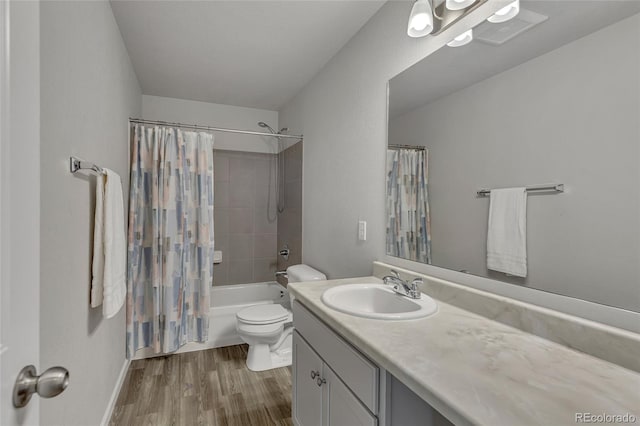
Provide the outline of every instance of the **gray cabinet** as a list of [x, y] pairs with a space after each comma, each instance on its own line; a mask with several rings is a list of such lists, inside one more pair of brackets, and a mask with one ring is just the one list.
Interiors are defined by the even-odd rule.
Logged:
[[377, 426], [377, 419], [361, 402], [320, 357], [298, 332], [294, 332], [293, 344], [293, 420], [295, 425], [300, 426]]

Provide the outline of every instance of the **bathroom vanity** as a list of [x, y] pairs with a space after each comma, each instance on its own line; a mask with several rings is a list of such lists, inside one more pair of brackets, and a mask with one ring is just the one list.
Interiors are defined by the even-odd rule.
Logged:
[[392, 321], [363, 318], [339, 312], [325, 305], [321, 296], [327, 289], [347, 284], [381, 283], [376, 276], [320, 282], [291, 284], [289, 289], [294, 298], [293, 308], [295, 332], [293, 343], [293, 422], [299, 426], [330, 425], [377, 425], [381, 426], [422, 425], [519, 425], [574, 424], [579, 413], [634, 416], [640, 420], [640, 373], [633, 371], [437, 300], [438, 312], [431, 316], [415, 320]]
[[420, 418], [420, 425], [447, 425], [452, 424], [434, 410], [425, 402], [333, 331], [302, 304], [295, 302], [293, 308], [296, 329], [293, 340], [293, 417], [295, 425], [334, 425], [367, 426], [398, 424], [412, 424], [410, 419]]

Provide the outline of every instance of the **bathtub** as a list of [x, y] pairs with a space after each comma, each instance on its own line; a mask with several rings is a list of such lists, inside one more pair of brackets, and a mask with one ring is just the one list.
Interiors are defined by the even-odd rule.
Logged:
[[[212, 287], [210, 297], [212, 305], [209, 312], [209, 330], [208, 341], [204, 343], [191, 342], [181, 347], [176, 353], [181, 353], [234, 345], [243, 343], [236, 330], [236, 313], [249, 306], [278, 303], [290, 310], [290, 300], [288, 291], [277, 282], [264, 282], [259, 283], [219, 286]], [[152, 348], [144, 348], [137, 351], [133, 359], [139, 359], [166, 355], [153, 353]]]

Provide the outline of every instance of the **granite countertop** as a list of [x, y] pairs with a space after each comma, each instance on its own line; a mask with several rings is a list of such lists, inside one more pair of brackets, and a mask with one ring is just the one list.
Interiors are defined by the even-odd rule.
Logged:
[[427, 318], [402, 321], [388, 321], [362, 318], [335, 311], [321, 302], [321, 295], [327, 289], [344, 284], [382, 282], [374, 276], [349, 279], [289, 284], [288, 289], [295, 298], [374, 362], [389, 372], [456, 425], [565, 425], [576, 424], [576, 413], [589, 413], [593, 415], [633, 415], [640, 423], [640, 374], [622, 367], [439, 301], [437, 313]]

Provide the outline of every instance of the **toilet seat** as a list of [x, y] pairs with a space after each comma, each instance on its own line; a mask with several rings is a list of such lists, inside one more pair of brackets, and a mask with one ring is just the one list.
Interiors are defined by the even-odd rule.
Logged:
[[246, 324], [257, 325], [265, 325], [283, 322], [289, 320], [291, 313], [279, 304], [266, 304], [264, 305], [258, 305], [249, 307], [239, 311], [236, 315], [239, 321]]
[[284, 330], [284, 322], [280, 321], [275, 323], [269, 324], [251, 324], [240, 322], [237, 326], [237, 330], [242, 333], [249, 336], [259, 337], [261, 336], [273, 338]]

